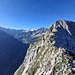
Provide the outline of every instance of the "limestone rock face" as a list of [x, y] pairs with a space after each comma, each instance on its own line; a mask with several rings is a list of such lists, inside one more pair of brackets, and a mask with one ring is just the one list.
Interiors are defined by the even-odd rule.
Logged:
[[53, 24], [50, 27], [46, 32], [44, 36], [40, 42], [36, 42], [33, 44], [31, 44], [28, 50], [23, 63], [22, 64], [14, 74], [15, 75], [75, 75], [75, 23], [71, 21], [63, 20], [59, 20], [57, 21]]

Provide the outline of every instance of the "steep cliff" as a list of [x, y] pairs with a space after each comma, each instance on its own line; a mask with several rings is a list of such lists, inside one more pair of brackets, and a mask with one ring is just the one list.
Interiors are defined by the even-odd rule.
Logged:
[[24, 44], [13, 37], [5, 32], [4, 32], [0, 30], [0, 75], [13, 75], [16, 70], [22, 63], [26, 54], [27, 50], [29, 46], [28, 44]]
[[25, 58], [22, 64], [15, 73], [14, 75], [75, 75], [75, 23], [71, 21], [61, 20], [56, 21], [54, 24], [53, 23], [50, 27], [46, 32], [44, 36], [40, 42], [36, 42], [33, 44], [31, 44], [28, 50]]

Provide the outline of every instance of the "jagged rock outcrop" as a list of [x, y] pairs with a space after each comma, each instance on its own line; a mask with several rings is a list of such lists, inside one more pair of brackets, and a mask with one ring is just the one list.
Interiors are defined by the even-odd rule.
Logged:
[[56, 21], [54, 24], [53, 23], [50, 27], [46, 32], [44, 36], [40, 42], [36, 42], [33, 44], [31, 44], [28, 50], [25, 58], [24, 61], [17, 71], [16, 71], [14, 75], [75, 75], [75, 23], [71, 21], [61, 20]]

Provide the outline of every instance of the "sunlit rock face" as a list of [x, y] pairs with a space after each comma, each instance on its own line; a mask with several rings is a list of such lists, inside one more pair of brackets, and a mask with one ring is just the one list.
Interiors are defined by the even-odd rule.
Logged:
[[25, 58], [23, 63], [22, 64], [15, 73], [14, 75], [75, 75], [75, 23], [71, 21], [63, 20], [59, 20], [54, 23], [55, 24], [50, 25], [50, 27], [46, 32], [44, 36], [40, 42], [36, 42], [33, 44], [31, 44], [28, 50]]

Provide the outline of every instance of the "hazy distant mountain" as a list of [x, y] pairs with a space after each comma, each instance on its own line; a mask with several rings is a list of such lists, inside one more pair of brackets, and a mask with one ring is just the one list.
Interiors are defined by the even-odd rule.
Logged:
[[22, 43], [26, 43], [30, 44], [37, 41], [40, 41], [44, 34], [48, 29], [43, 27], [39, 29], [35, 30], [18, 30], [7, 28], [0, 27], [0, 31], [1, 30], [11, 35], [20, 41], [24, 42]]
[[30, 30], [16, 35], [15, 38], [16, 38], [24, 43], [29, 43], [30, 44], [34, 42], [40, 41], [44, 35], [44, 34], [48, 29], [43, 27], [37, 30]]
[[15, 73], [14, 75], [75, 75], [75, 22], [64, 20], [60, 20], [56, 21], [54, 24], [53, 23], [50, 27], [46, 32], [44, 36], [40, 42], [35, 42], [35, 43], [30, 45], [29, 50], [28, 48], [27, 53], [23, 62], [23, 63], [18, 69]]
[[26, 53], [29, 46], [30, 45], [24, 44], [11, 36], [8, 34], [0, 30], [0, 75], [13, 75], [13, 74], [16, 70], [21, 64], [22, 63]]
[[13, 36], [15, 36], [17, 34], [24, 32], [26, 32], [26, 30], [19, 30], [7, 28], [0, 27], [0, 31], [1, 30]]

